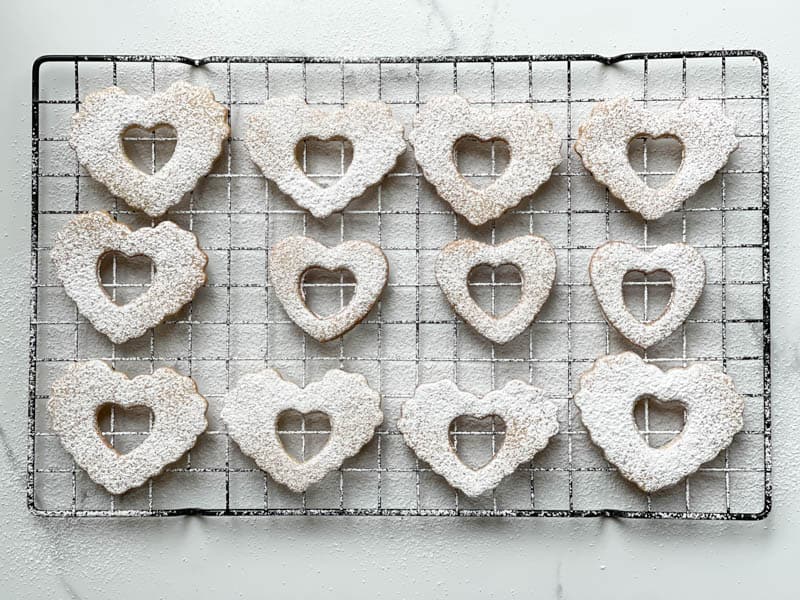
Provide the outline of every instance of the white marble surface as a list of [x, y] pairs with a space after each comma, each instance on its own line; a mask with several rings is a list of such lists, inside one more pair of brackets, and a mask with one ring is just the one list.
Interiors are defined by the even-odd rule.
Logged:
[[[795, 5], [789, 2], [659, 2], [656, 7], [635, 3], [572, 2], [565, 5], [524, 2], [417, 2], [175, 1], [53, 3], [35, 0], [6, 4], [1, 37], [5, 52], [3, 113], [7, 143], [0, 146], [4, 166], [0, 199], [5, 211], [0, 268], [5, 286], [0, 300], [3, 388], [0, 392], [0, 505], [3, 539], [0, 549], [0, 598], [27, 598], [344, 597], [577, 598], [769, 597], [795, 597], [795, 557], [800, 543], [800, 476], [795, 465], [800, 461], [800, 411], [796, 398], [800, 355], [796, 338], [800, 328], [796, 307], [800, 285], [792, 279], [800, 238], [796, 233], [800, 123], [795, 100], [799, 97]], [[622, 51], [758, 47], [769, 55], [771, 70], [771, 176], [773, 295], [774, 510], [766, 521], [753, 523], [657, 522], [597, 520], [317, 519], [245, 519], [59, 520], [32, 517], [25, 508], [26, 417], [30, 155], [30, 65], [36, 56], [47, 53], [77, 53], [281, 54], [364, 55], [471, 53], [618, 52]]]

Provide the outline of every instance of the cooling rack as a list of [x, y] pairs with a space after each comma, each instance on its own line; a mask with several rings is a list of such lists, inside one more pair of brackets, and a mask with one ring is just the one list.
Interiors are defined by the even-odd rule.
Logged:
[[[30, 339], [28, 505], [36, 515], [57, 516], [288, 515], [591, 516], [700, 519], [760, 519], [771, 507], [768, 191], [768, 65], [762, 52], [725, 50], [598, 55], [404, 57], [377, 58], [114, 56], [44, 56], [34, 62], [32, 109], [32, 294]], [[77, 213], [101, 209], [136, 227], [154, 223], [111, 196], [80, 167], [67, 141], [72, 116], [87, 93], [113, 84], [143, 95], [164, 88], [177, 79], [208, 86], [229, 109], [233, 134], [211, 173], [164, 217], [195, 232], [209, 257], [208, 282], [194, 302], [140, 339], [113, 346], [80, 316], [53, 277], [48, 256], [54, 234]], [[456, 216], [420, 175], [410, 148], [383, 182], [325, 221], [312, 218], [266, 180], [249, 160], [242, 143], [243, 119], [269, 96], [300, 95], [313, 105], [339, 107], [356, 98], [386, 101], [405, 126], [429, 97], [456, 92], [479, 104], [530, 104], [549, 115], [563, 139], [564, 160], [545, 187], [494, 222], [475, 229]], [[603, 320], [587, 278], [588, 259], [595, 247], [609, 239], [627, 240], [645, 248], [679, 240], [703, 253], [709, 273], [704, 295], [683, 327], [643, 355], [663, 368], [703, 361], [728, 372], [746, 398], [745, 425], [728, 449], [676, 487], [648, 496], [621, 478], [590, 441], [571, 398], [578, 377], [598, 355], [634, 349]], [[194, 378], [209, 403], [209, 428], [189, 454], [142, 488], [114, 497], [97, 486], [73, 463], [47, 425], [46, 405], [50, 383], [68, 363], [98, 358], [133, 376], [166, 365]], [[672, 107], [688, 96], [719, 105], [737, 121], [740, 146], [727, 165], [680, 210], [649, 224], [630, 213], [586, 172], [572, 147], [578, 126], [595, 103], [624, 94], [650, 106]], [[293, 494], [262, 473], [230, 440], [219, 417], [221, 399], [243, 374], [271, 365], [302, 386], [332, 368], [361, 372], [382, 395], [386, 418], [373, 440], [357, 455], [304, 494]], [[515, 377], [542, 387], [559, 406], [560, 431], [533, 461], [523, 465], [493, 492], [471, 499], [451, 489], [404, 445], [396, 427], [400, 405], [418, 384], [452, 377], [462, 388], [481, 395]], [[551, 297], [528, 332], [503, 347], [486, 342], [452, 313], [432, 277], [432, 262], [442, 245], [461, 236], [498, 242], [529, 232], [546, 237], [557, 248], [558, 274]], [[361, 324], [341, 339], [320, 345], [291, 323], [270, 290], [266, 271], [270, 245], [298, 232], [332, 245], [343, 239], [366, 239], [382, 246], [392, 271], [384, 297]], [[455, 421], [450, 438], [466, 462], [485, 462], [504, 440], [502, 421]], [[502, 142], [465, 141], [456, 148], [460, 171], [478, 186], [500, 175], [509, 154]], [[680, 161], [680, 150], [660, 139], [639, 139], [630, 144], [631, 163], [651, 186], [671, 177]], [[305, 141], [297, 156], [307, 173], [323, 185], [342, 175], [352, 154], [346, 142]], [[101, 268], [101, 279], [112, 298], [123, 301], [149, 284], [151, 265], [111, 255]], [[167, 160], [175, 142], [174, 130], [128, 131], [125, 148], [141, 168], [155, 171]], [[512, 305], [520, 283], [514, 271], [475, 272], [470, 286], [478, 301], [498, 312]], [[299, 456], [309, 456], [329, 435], [323, 418], [293, 414], [279, 424], [285, 447]], [[149, 416], [112, 409], [99, 415], [99, 427], [110, 443], [125, 452], [147, 435]], [[311, 273], [303, 283], [307, 299], [317, 312], [333, 311], [347, 301], [353, 282], [342, 275]], [[625, 296], [631, 308], [645, 316], [669, 299], [669, 282], [654, 275], [625, 280]], [[644, 400], [635, 413], [642, 435], [654, 446], [678, 434], [683, 415], [661, 411]]]

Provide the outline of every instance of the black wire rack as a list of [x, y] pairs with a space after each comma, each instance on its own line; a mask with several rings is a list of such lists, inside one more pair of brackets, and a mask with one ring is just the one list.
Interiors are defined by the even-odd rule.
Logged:
[[[48, 516], [303, 515], [528, 516], [751, 520], [765, 518], [771, 507], [771, 465], [768, 128], [768, 64], [764, 54], [750, 49], [622, 54], [328, 58], [312, 57], [44, 56], [34, 61], [32, 77], [32, 199], [28, 505], [33, 514]], [[115, 84], [132, 93], [153, 93], [179, 78], [207, 85], [230, 110], [232, 135], [211, 173], [164, 217], [195, 232], [209, 259], [209, 281], [190, 305], [138, 340], [113, 346], [81, 317], [52, 276], [48, 257], [53, 234], [77, 213], [106, 209], [117, 219], [138, 227], [155, 223], [112, 197], [81, 168], [67, 142], [71, 118], [88, 92]], [[453, 92], [481, 104], [530, 104], [549, 115], [563, 138], [564, 161], [541, 191], [492, 223], [475, 229], [456, 217], [423, 178], [409, 150], [382, 183], [327, 220], [312, 219], [267, 181], [249, 161], [242, 143], [243, 118], [270, 96], [301, 95], [311, 104], [336, 107], [358, 97], [386, 102], [406, 125], [430, 96]], [[606, 324], [595, 303], [586, 272], [592, 249], [609, 239], [624, 239], [645, 248], [673, 241], [686, 241], [704, 254], [709, 279], [701, 301], [679, 331], [643, 355], [664, 368], [703, 360], [728, 372], [746, 398], [745, 426], [728, 449], [676, 487], [649, 496], [622, 479], [591, 443], [570, 397], [578, 377], [598, 355], [633, 348]], [[166, 365], [194, 378], [209, 401], [209, 428], [192, 451], [142, 488], [114, 497], [92, 483], [63, 450], [45, 418], [49, 386], [68, 363], [96, 357], [134, 376]], [[622, 94], [648, 105], [670, 107], [691, 96], [719, 105], [737, 120], [740, 146], [720, 173], [680, 210], [650, 224], [631, 214], [586, 172], [572, 148], [578, 125], [595, 103]], [[303, 386], [332, 367], [361, 372], [382, 395], [386, 420], [363, 451], [304, 494], [293, 494], [263, 474], [230, 440], [219, 418], [219, 401], [238, 378], [267, 364]], [[532, 462], [521, 466], [494, 491], [472, 499], [454, 491], [406, 448], [395, 425], [401, 403], [417, 385], [446, 377], [481, 395], [515, 377], [533, 382], [560, 404], [560, 432]], [[502, 348], [480, 339], [447, 306], [429, 272], [432, 259], [445, 243], [460, 236], [498, 242], [527, 232], [544, 236], [555, 246], [560, 267], [552, 295], [528, 333]], [[345, 239], [368, 239], [380, 245], [390, 261], [390, 282], [382, 299], [362, 324], [339, 340], [322, 345], [304, 335], [288, 319], [271, 293], [266, 271], [270, 247], [277, 239], [302, 232], [329, 244]], [[309, 139], [297, 153], [305, 171], [322, 184], [343, 175], [351, 151], [343, 141], [327, 144]], [[456, 422], [450, 435], [455, 447], [487, 458], [503, 442], [503, 424], [493, 420]], [[457, 148], [461, 172], [477, 184], [500, 175], [508, 154], [501, 142]], [[128, 131], [125, 146], [144, 168], [159, 169], [176, 140], [174, 131]], [[279, 424], [284, 445], [302, 457], [319, 447], [328, 431], [325, 422], [297, 414]], [[112, 298], [121, 299], [149, 284], [150, 265], [123, 263], [113, 255], [100, 274]], [[659, 140], [643, 139], [631, 144], [631, 164], [654, 186], [676, 172]], [[148, 434], [149, 418], [111, 409], [98, 423], [109, 442], [124, 451]], [[473, 294], [495, 310], [512, 302], [520, 281], [502, 270], [474, 275]], [[345, 303], [353, 282], [331, 274], [308, 277], [304, 284], [310, 302], [335, 308]], [[626, 299], [644, 313], [669, 298], [668, 281], [647, 277], [625, 281]], [[681, 425], [645, 402], [636, 410], [641, 432], [651, 443], [677, 435]]]

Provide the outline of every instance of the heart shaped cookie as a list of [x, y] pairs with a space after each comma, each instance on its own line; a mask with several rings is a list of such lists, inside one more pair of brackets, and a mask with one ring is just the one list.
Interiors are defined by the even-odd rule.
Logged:
[[[623, 476], [637, 484], [644, 491], [650, 493], [673, 485], [697, 470], [703, 463], [708, 462], [731, 443], [734, 435], [741, 430], [743, 423], [744, 398], [737, 393], [730, 377], [703, 364], [663, 371], [656, 366], [646, 363], [634, 353], [626, 352], [621, 354], [604, 356], [595, 361], [593, 367], [581, 375], [577, 394], [573, 397], [594, 443], [602, 449], [608, 461], [616, 465]], [[633, 414], [636, 402], [644, 396], [651, 396], [662, 402], [678, 402], [685, 408], [685, 423], [682, 431], [668, 443], [658, 448], [651, 447], [638, 431]]]
[[[574, 148], [596, 180], [607, 187], [612, 194], [624, 202], [626, 206], [648, 220], [658, 219], [666, 213], [677, 209], [721, 168], [738, 145], [734, 123], [712, 104], [693, 99], [683, 102], [677, 109], [670, 111], [646, 110], [627, 97], [597, 104], [586, 121], [580, 127]], [[675, 176], [663, 187], [651, 188], [639, 177], [630, 164], [628, 153], [628, 143], [637, 136], [675, 137], [683, 145], [683, 160]]]
[[[142, 375], [130, 379], [123, 373], [114, 370], [102, 361], [93, 360], [71, 364], [53, 385], [48, 403], [51, 427], [59, 436], [64, 447], [92, 480], [106, 488], [111, 494], [121, 494], [144, 483], [162, 471], [165, 466], [177, 460], [195, 444], [197, 438], [207, 427], [206, 416], [207, 402], [197, 391], [193, 380], [167, 368], [160, 368], [150, 375]], [[121, 454], [106, 441], [98, 428], [97, 413], [104, 404], [112, 404], [127, 408], [137, 406], [148, 407], [153, 413], [152, 429], [146, 439], [129, 453]]]
[[[677, 243], [660, 246], [652, 251], [644, 251], [630, 243], [611, 241], [599, 247], [592, 256], [589, 268], [590, 279], [599, 303], [610, 324], [629, 340], [642, 348], [647, 348], [669, 336], [686, 319], [702, 293], [705, 281], [705, 264], [701, 255], [691, 246]], [[660, 270], [668, 272], [672, 279], [673, 291], [669, 302], [659, 317], [643, 322], [633, 316], [626, 306], [623, 294], [623, 280], [626, 273], [633, 271], [649, 274]]]
[[[282, 191], [317, 218], [323, 218], [343, 209], [352, 199], [364, 193], [367, 188], [379, 182], [395, 164], [397, 157], [407, 149], [402, 126], [395, 121], [389, 106], [379, 102], [352, 101], [344, 108], [331, 113], [310, 107], [301, 98], [286, 97], [269, 99], [262, 109], [248, 119], [245, 142], [251, 157], [267, 178], [273, 180]], [[309, 138], [324, 140], [346, 139], [352, 144], [353, 154], [351, 163], [344, 175], [335, 183], [327, 187], [321, 187], [309, 178], [298, 163], [295, 152], [297, 145]]]
[[[270, 282], [277, 297], [290, 318], [309, 335], [320, 341], [328, 341], [346, 333], [367, 315], [379, 297], [386, 283], [388, 275], [388, 265], [384, 254], [376, 245], [362, 241], [347, 241], [330, 249], [310, 238], [295, 236], [281, 241], [270, 250], [269, 263]], [[301, 286], [303, 275], [313, 267], [332, 271], [345, 269], [352, 273], [355, 280], [355, 289], [351, 301], [337, 313], [324, 318], [320, 317], [311, 311], [306, 304]]]
[[[104, 184], [113, 195], [120, 197], [129, 205], [157, 218], [194, 188], [198, 180], [209, 171], [230, 132], [227, 120], [228, 110], [216, 101], [208, 89], [177, 81], [164, 92], [157, 93], [148, 98], [128, 95], [118, 87], [110, 87], [88, 95], [74, 116], [70, 143], [75, 150], [79, 160], [94, 178]], [[177, 133], [177, 141], [172, 157], [160, 170], [153, 174], [144, 173], [133, 164], [127, 156], [121, 139], [127, 130], [136, 127], [151, 129], [164, 125], [171, 125]]]
[[[533, 235], [525, 235], [496, 246], [489, 245], [473, 240], [457, 240], [444, 247], [437, 257], [435, 264], [435, 275], [441, 289], [457, 313], [479, 333], [495, 343], [504, 344], [517, 336], [528, 327], [548, 297], [555, 278], [556, 268], [556, 257], [552, 245], [544, 239]], [[522, 286], [519, 301], [515, 307], [500, 317], [491, 316], [477, 304], [469, 293], [468, 280], [470, 272], [479, 265], [487, 265], [495, 268], [505, 264], [514, 265], [521, 272]]]
[[[274, 369], [265, 369], [256, 373], [245, 375], [235, 389], [231, 390], [224, 401], [222, 416], [230, 434], [245, 454], [253, 458], [258, 466], [280, 483], [297, 492], [303, 492], [312, 484], [319, 481], [330, 471], [339, 468], [345, 459], [356, 454], [374, 435], [374, 429], [383, 422], [379, 393], [371, 389], [362, 375], [338, 370], [328, 370], [321, 380], [301, 388], [284, 380]], [[277, 425], [280, 414], [291, 409], [303, 413], [319, 412], [329, 416], [331, 432], [327, 444], [315, 455], [305, 462], [299, 462], [287, 453], [278, 435]]]
[[[100, 211], [81, 215], [72, 220], [57, 234], [51, 254], [57, 277], [63, 285], [66, 294], [76, 302], [79, 312], [87, 318], [96, 329], [118, 344], [139, 336], [158, 324], [168, 315], [175, 313], [194, 296], [195, 291], [206, 282], [205, 267], [208, 258], [198, 247], [194, 234], [180, 228], [172, 222], [163, 222], [154, 228], [143, 228], [133, 231], [125, 225], [114, 221], [108, 213]], [[109, 252], [118, 252], [130, 256], [145, 255], [153, 261], [154, 272], [149, 289], [129, 303], [120, 306], [111, 299], [100, 283], [98, 272], [102, 257]]]
[[[404, 402], [398, 425], [409, 447], [437, 473], [446, 479], [450, 485], [459, 489], [469, 496], [476, 496], [494, 488], [523, 462], [530, 461], [558, 431], [557, 406], [545, 399], [543, 391], [517, 380], [511, 381], [503, 389], [493, 391], [481, 398], [460, 390], [452, 381], [444, 380], [433, 384], [425, 384], [418, 387], [413, 397]], [[460, 460], [449, 439], [449, 427], [458, 416], [471, 416], [479, 419], [493, 415], [499, 416], [506, 424], [505, 440], [493, 458], [480, 469], [474, 470]]]
[[[472, 106], [463, 98], [455, 95], [431, 98], [414, 119], [414, 128], [409, 137], [414, 149], [416, 159], [428, 181], [435, 186], [438, 194], [473, 225], [481, 225], [496, 218], [534, 192], [551, 177], [553, 169], [561, 162], [560, 139], [556, 134], [549, 118], [527, 106], [521, 106], [510, 110]], [[484, 141], [504, 140], [510, 148], [510, 159], [506, 169], [496, 181], [484, 188], [473, 187], [461, 174], [455, 162], [454, 147], [459, 140], [466, 137], [475, 137]]]

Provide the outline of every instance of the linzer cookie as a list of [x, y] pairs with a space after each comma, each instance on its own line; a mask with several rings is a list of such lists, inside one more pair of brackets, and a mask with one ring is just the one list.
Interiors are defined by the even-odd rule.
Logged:
[[[580, 410], [581, 418], [593, 441], [622, 475], [649, 493], [674, 485], [695, 471], [731, 444], [734, 436], [743, 426], [744, 399], [736, 390], [730, 377], [703, 364], [694, 364], [686, 368], [676, 368], [663, 371], [655, 365], [645, 363], [637, 354], [626, 352], [621, 354], [604, 356], [595, 361], [591, 369], [582, 374], [574, 401]], [[634, 406], [643, 396], [650, 396], [661, 402], [678, 402], [685, 410], [685, 424], [675, 438], [659, 448], [651, 447], [640, 433], [633, 417]]]
[[[379, 102], [354, 101], [338, 111], [326, 112], [308, 105], [300, 98], [286, 97], [269, 99], [263, 108], [249, 118], [244, 136], [250, 156], [267, 178], [273, 180], [281, 190], [317, 218], [323, 218], [346, 207], [351, 200], [361, 195], [371, 186], [378, 183], [393, 167], [397, 159], [406, 149], [402, 126], [394, 119], [389, 106]], [[322, 187], [309, 178], [298, 163], [295, 152], [299, 143], [310, 138], [325, 140], [345, 139], [352, 144], [353, 154], [351, 163], [342, 177], [330, 186]]]
[[[676, 210], [721, 168], [738, 145], [735, 123], [713, 104], [694, 99], [686, 100], [675, 110], [646, 109], [625, 97], [597, 104], [580, 128], [574, 148], [596, 180], [605, 186], [630, 209], [648, 220], [658, 219], [668, 212]], [[628, 153], [628, 143], [637, 136], [676, 138], [683, 146], [683, 160], [674, 177], [664, 187], [650, 188], [636, 173], [630, 163]]]
[[[650, 251], [644, 251], [632, 244], [612, 240], [599, 247], [592, 256], [589, 269], [590, 279], [598, 301], [608, 321], [626, 338], [642, 348], [647, 348], [667, 337], [683, 323], [694, 307], [702, 293], [705, 281], [705, 264], [701, 255], [693, 248], [685, 244], [667, 244]], [[673, 290], [668, 304], [658, 317], [645, 321], [636, 318], [626, 307], [623, 292], [623, 278], [631, 270], [648, 274], [657, 271], [665, 271], [671, 276]]]
[[[404, 402], [398, 426], [408, 444], [420, 459], [428, 463], [434, 471], [446, 479], [451, 486], [459, 489], [469, 496], [477, 496], [496, 487], [504, 478], [514, 472], [520, 464], [530, 461], [558, 431], [557, 407], [544, 397], [543, 391], [515, 379], [501, 389], [493, 391], [480, 398], [459, 389], [452, 381], [445, 380], [419, 386], [413, 397]], [[450, 424], [459, 416], [471, 416], [479, 419], [493, 415], [500, 417], [506, 423], [504, 442], [492, 459], [477, 471], [462, 462], [449, 439]]]
[[[552, 245], [541, 237], [525, 235], [495, 246], [472, 240], [457, 240], [444, 247], [438, 256], [435, 265], [435, 275], [441, 289], [457, 313], [480, 334], [498, 344], [504, 344], [517, 336], [528, 327], [549, 296], [556, 275], [556, 257]], [[490, 315], [477, 304], [469, 292], [468, 279], [470, 272], [479, 265], [487, 265], [495, 268], [508, 263], [519, 269], [522, 281], [519, 301], [511, 310], [500, 316]]]
[[[481, 225], [498, 217], [535, 191], [550, 178], [553, 170], [561, 161], [560, 146], [561, 142], [547, 116], [526, 106], [509, 109], [503, 108], [474, 106], [462, 97], [456, 95], [431, 98], [414, 119], [414, 128], [409, 137], [414, 149], [416, 159], [428, 181], [435, 186], [438, 194], [473, 225]], [[483, 141], [502, 140], [509, 145], [510, 159], [504, 172], [489, 186], [481, 189], [472, 185], [461, 175], [455, 162], [454, 148], [459, 139], [473, 136]]]
[[[57, 234], [51, 254], [56, 273], [67, 295], [74, 300], [80, 313], [88, 319], [96, 329], [118, 344], [140, 336], [191, 300], [196, 292], [206, 281], [205, 269], [207, 257], [198, 247], [195, 235], [168, 221], [134, 231], [125, 225], [114, 221], [108, 213], [100, 211], [77, 216]], [[113, 251], [128, 256], [144, 255], [152, 260], [154, 269], [151, 285], [144, 293], [124, 305], [115, 303], [100, 284], [98, 270], [103, 256]]]
[[[356, 454], [374, 435], [374, 429], [383, 422], [379, 394], [370, 388], [363, 375], [336, 370], [327, 371], [322, 379], [302, 388], [281, 378], [280, 374], [272, 369], [265, 369], [256, 373], [245, 375], [224, 401], [222, 416], [230, 434], [245, 454], [253, 458], [258, 466], [279, 482], [295, 492], [302, 492], [325, 476], [330, 471], [339, 468], [345, 459]], [[287, 411], [296, 411], [304, 414], [319, 412], [329, 417], [331, 431], [326, 444], [317, 454], [304, 461], [297, 460], [287, 453], [277, 431], [278, 416]]]
[[[48, 404], [51, 426], [59, 436], [62, 444], [91, 479], [104, 487], [112, 494], [121, 494], [144, 483], [161, 472], [169, 464], [174, 462], [195, 445], [196, 439], [207, 427], [206, 414], [207, 402], [198, 392], [192, 379], [181, 375], [168, 368], [160, 368], [150, 375], [142, 375], [130, 379], [123, 373], [114, 370], [102, 361], [93, 360], [70, 365], [62, 376], [53, 384]], [[97, 412], [106, 403], [126, 408], [141, 406], [150, 409], [153, 415], [152, 428], [142, 443], [129, 452], [123, 454], [110, 445], [99, 430], [97, 422]]]
[[[348, 241], [331, 248], [306, 237], [294, 236], [281, 241], [270, 250], [269, 265], [269, 277], [273, 290], [290, 318], [309, 335], [323, 342], [339, 337], [354, 327], [367, 315], [382, 293], [388, 277], [388, 264], [382, 250], [372, 243], [361, 241]], [[355, 290], [349, 303], [339, 311], [327, 317], [321, 317], [313, 312], [306, 303], [301, 287], [304, 274], [315, 267], [331, 271], [346, 269], [355, 277]]]
[[[70, 142], [80, 161], [94, 178], [104, 184], [112, 194], [121, 198], [129, 205], [157, 218], [182, 199], [184, 194], [192, 190], [200, 178], [208, 173], [230, 131], [227, 119], [228, 111], [222, 104], [216, 102], [210, 90], [177, 81], [166, 90], [146, 98], [129, 95], [117, 87], [111, 87], [89, 94], [74, 117]], [[178, 137], [172, 157], [164, 166], [153, 174], [144, 173], [126, 156], [121, 137], [131, 128], [153, 129], [164, 125], [173, 126]]]

